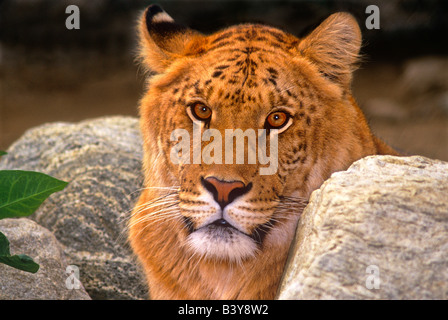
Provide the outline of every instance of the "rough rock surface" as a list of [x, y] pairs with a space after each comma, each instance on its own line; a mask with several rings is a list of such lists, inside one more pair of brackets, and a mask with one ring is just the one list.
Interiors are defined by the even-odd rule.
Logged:
[[35, 222], [25, 218], [19, 219], [8, 219], [0, 220], [0, 230], [9, 239], [11, 254], [26, 254], [33, 258], [34, 261], [40, 265], [38, 272], [34, 274], [22, 271], [0, 263], [0, 300], [9, 299], [36, 299], [67, 300], [77, 299], [82, 300], [91, 299], [81, 285], [76, 289], [66, 287], [66, 280], [71, 275], [66, 273], [67, 265], [60, 245], [52, 233]]
[[312, 196], [299, 224], [279, 294], [279, 299], [448, 299], [448, 163], [417, 156], [409, 157], [374, 156], [365, 158], [355, 163], [346, 171], [333, 174]]
[[42, 205], [31, 218], [54, 233], [59, 242], [63, 244], [68, 263], [79, 266], [82, 284], [93, 299], [138, 299], [147, 297], [147, 290], [130, 248], [126, 241], [127, 235], [125, 226], [128, 215], [139, 194], [142, 183], [141, 165], [142, 151], [137, 119], [129, 117], [112, 117], [90, 120], [76, 124], [54, 123], [32, 129], [9, 148], [8, 155], [1, 158], [0, 169], [15, 169], [39, 171], [70, 183], [63, 191], [53, 194]]

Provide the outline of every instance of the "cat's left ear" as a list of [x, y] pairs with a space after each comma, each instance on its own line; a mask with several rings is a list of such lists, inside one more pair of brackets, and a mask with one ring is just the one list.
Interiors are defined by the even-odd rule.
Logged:
[[189, 54], [193, 54], [196, 48], [203, 37], [200, 33], [186, 27], [177, 23], [158, 5], [151, 5], [146, 9], [141, 18], [139, 24], [140, 54], [144, 64], [148, 69], [158, 73], [162, 73], [177, 59]]

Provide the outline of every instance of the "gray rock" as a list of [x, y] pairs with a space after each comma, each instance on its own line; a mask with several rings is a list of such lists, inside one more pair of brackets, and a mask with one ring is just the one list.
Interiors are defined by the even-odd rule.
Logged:
[[278, 297], [282, 299], [448, 299], [448, 163], [417, 156], [413, 157], [371, 156], [354, 163], [347, 171], [336, 173], [313, 193], [300, 221]]
[[0, 231], [7, 237], [10, 242], [10, 246], [11, 254], [26, 254], [33, 258], [34, 261], [40, 265], [38, 272], [34, 274], [15, 269], [4, 264], [0, 264], [0, 299], [31, 299], [72, 300], [76, 299], [83, 300], [91, 299], [81, 285], [76, 288], [72, 286], [68, 288], [66, 284], [67, 278], [71, 275], [66, 273], [67, 265], [60, 245], [52, 233], [35, 222], [25, 218], [20, 219], [8, 219], [0, 220]]
[[408, 111], [404, 108], [397, 102], [390, 99], [382, 98], [376, 98], [368, 100], [365, 104], [364, 108], [369, 117], [374, 117], [378, 119], [384, 120], [403, 121], [408, 117]]
[[398, 81], [398, 87], [401, 97], [401, 103], [407, 106], [415, 117], [420, 118], [423, 116], [448, 116], [448, 58], [444, 57], [429, 56], [418, 58], [407, 61], [403, 67], [404, 71], [401, 77]]
[[402, 76], [400, 80], [400, 84], [405, 91], [404, 94], [419, 95], [431, 91], [438, 90], [445, 93], [448, 89], [448, 58], [444, 57], [430, 56], [420, 58], [413, 59], [406, 62]]
[[77, 124], [59, 123], [47, 124], [29, 131], [8, 149], [8, 155], [0, 159], [0, 169], [17, 169], [39, 171], [68, 182], [68, 186], [62, 191], [54, 194], [47, 199], [31, 218], [54, 233], [56, 237], [65, 247], [65, 253], [70, 264], [79, 265], [82, 283], [92, 299], [136, 299], [148, 297], [145, 282], [138, 268], [127, 241], [126, 220], [138, 196], [143, 180], [141, 169], [142, 150], [137, 118], [127, 117], [111, 117], [91, 120]]

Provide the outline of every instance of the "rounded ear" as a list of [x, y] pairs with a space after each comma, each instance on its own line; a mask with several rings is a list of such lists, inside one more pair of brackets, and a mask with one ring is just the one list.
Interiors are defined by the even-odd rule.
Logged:
[[186, 49], [191, 48], [191, 43], [201, 37], [199, 33], [177, 23], [158, 5], [150, 5], [144, 12], [140, 19], [139, 24], [140, 56], [145, 66], [152, 71], [159, 73], [163, 73], [172, 62], [183, 55], [192, 54]]
[[359, 53], [362, 41], [360, 28], [355, 18], [350, 13], [335, 13], [330, 16], [299, 43], [298, 48], [300, 54], [308, 59], [315, 64], [320, 72], [327, 78], [344, 86], [348, 86], [351, 82], [352, 72], [356, 70], [359, 59]]

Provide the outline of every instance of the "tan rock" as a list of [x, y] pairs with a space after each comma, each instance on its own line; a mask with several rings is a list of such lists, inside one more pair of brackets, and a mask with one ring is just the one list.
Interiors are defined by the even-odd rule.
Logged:
[[6, 300], [28, 299], [35, 300], [89, 300], [90, 298], [82, 285], [77, 279], [73, 280], [69, 279], [69, 284], [67, 287], [67, 278], [74, 276], [72, 273], [66, 273], [68, 267], [61, 246], [52, 233], [35, 222], [26, 218], [19, 219], [8, 219], [0, 220], [0, 230], [9, 239], [11, 255], [20, 254], [28, 254], [39, 266], [39, 270], [33, 274], [22, 271], [0, 263], [0, 300]]
[[347, 171], [336, 173], [312, 194], [310, 201], [301, 218], [278, 295], [278, 299], [448, 299], [448, 163], [417, 156], [411, 157], [371, 156], [354, 163]]

